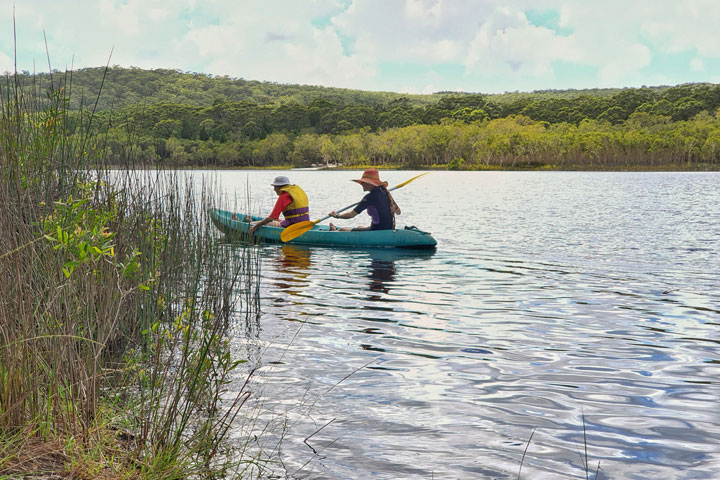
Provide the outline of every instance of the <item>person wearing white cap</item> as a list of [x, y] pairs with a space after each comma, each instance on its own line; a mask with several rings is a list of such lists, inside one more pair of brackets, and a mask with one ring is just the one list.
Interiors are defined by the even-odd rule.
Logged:
[[[276, 176], [271, 184], [278, 196], [275, 206], [269, 216], [253, 224], [249, 230], [249, 235], [254, 235], [255, 231], [260, 227], [266, 225], [284, 228], [292, 224], [310, 220], [309, 209], [309, 202], [306, 194], [299, 186], [292, 184], [287, 176]], [[284, 220], [280, 222], [279, 217], [282, 212]]]

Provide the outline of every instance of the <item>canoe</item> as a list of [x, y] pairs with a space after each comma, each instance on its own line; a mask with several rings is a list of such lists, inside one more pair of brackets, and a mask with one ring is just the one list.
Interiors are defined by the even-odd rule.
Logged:
[[[436, 247], [437, 243], [430, 233], [422, 231], [414, 227], [406, 227], [402, 229], [369, 231], [331, 231], [328, 225], [317, 224], [312, 229], [288, 242], [289, 244], [323, 246], [332, 247], [391, 248], [431, 249]], [[246, 236], [250, 226], [249, 222], [244, 222], [245, 214], [235, 213], [233, 219], [233, 212], [217, 209], [210, 209], [209, 213], [212, 221], [218, 229], [227, 236], [239, 238]], [[254, 233], [260, 241], [272, 243], [282, 243], [280, 235], [284, 228], [263, 226]], [[251, 216], [253, 221], [261, 221], [262, 217]]]

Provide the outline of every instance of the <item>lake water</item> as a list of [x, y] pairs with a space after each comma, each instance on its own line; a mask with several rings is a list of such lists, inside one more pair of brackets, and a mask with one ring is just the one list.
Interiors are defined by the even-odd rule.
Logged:
[[[265, 473], [283, 478], [335, 479], [462, 478], [518, 479], [543, 479], [588, 478], [635, 479], [720, 479], [720, 173], [456, 172], [433, 172], [393, 193], [403, 212], [397, 223], [432, 232], [439, 244], [431, 253], [325, 249], [275, 245], [262, 247], [262, 313], [257, 322], [237, 330], [236, 351], [258, 369], [253, 389], [259, 396], [257, 429], [268, 424], [271, 431], [255, 444], [281, 460], [267, 465]], [[269, 184], [275, 175], [286, 174], [309, 194], [313, 220], [361, 199], [362, 187], [349, 181], [361, 172], [255, 171], [219, 171], [224, 193], [221, 207], [242, 210], [249, 200], [254, 214], [268, 214], [276, 197]], [[380, 172], [392, 187], [420, 172]], [[369, 224], [364, 213], [351, 221], [335, 221], [344, 225]]]

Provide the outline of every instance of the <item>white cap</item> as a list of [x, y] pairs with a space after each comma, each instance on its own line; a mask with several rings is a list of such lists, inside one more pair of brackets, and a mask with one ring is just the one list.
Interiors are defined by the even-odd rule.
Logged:
[[270, 184], [273, 186], [280, 186], [289, 185], [291, 184], [288, 177], [286, 176], [276, 176], [273, 183]]

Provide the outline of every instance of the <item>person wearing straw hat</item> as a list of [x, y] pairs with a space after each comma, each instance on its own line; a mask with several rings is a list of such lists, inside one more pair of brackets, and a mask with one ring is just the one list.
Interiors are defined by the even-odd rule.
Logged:
[[358, 204], [353, 209], [339, 215], [336, 211], [329, 212], [329, 216], [339, 219], [349, 219], [366, 210], [371, 219], [371, 225], [367, 227], [357, 227], [353, 228], [345, 227], [340, 229], [336, 228], [334, 224], [330, 222], [330, 229], [343, 231], [380, 230], [395, 229], [395, 215], [399, 215], [401, 211], [387, 188], [387, 183], [380, 180], [378, 169], [371, 168], [364, 171], [361, 178], [353, 181], [360, 184], [363, 188], [363, 191], [368, 192]]
[[[270, 215], [264, 219], [254, 223], [248, 232], [252, 237], [257, 229], [265, 225], [284, 228], [292, 224], [310, 220], [309, 209], [309, 202], [306, 193], [298, 186], [291, 183], [288, 176], [276, 176], [271, 184], [278, 196], [276, 203]], [[284, 220], [280, 222], [279, 217], [282, 212]], [[245, 221], [250, 221], [247, 217]]]

